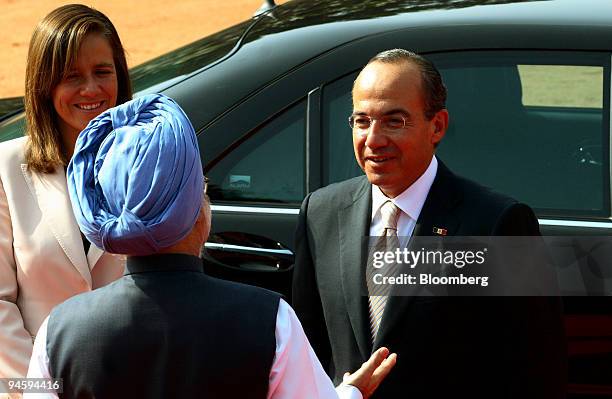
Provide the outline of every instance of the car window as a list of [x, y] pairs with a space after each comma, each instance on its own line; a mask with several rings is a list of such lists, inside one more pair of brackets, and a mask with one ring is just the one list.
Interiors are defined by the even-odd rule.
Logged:
[[[543, 52], [460, 52], [428, 56], [440, 69], [449, 94], [447, 104], [450, 115], [450, 126], [437, 151], [438, 158], [457, 173], [512, 196], [534, 207], [540, 216], [606, 216], [610, 215], [609, 202], [609, 56], [595, 53]], [[361, 174], [353, 157], [350, 127], [345, 123], [352, 107], [350, 93], [356, 72], [330, 84], [323, 90], [323, 117], [325, 173], [325, 184], [339, 181]]]
[[323, 106], [322, 113], [323, 135], [322, 155], [323, 163], [323, 185], [329, 184], [345, 180], [363, 174], [355, 159], [352, 143], [352, 132], [347, 120], [352, 112], [351, 88], [357, 73], [345, 77], [325, 87], [323, 93]]
[[209, 195], [213, 201], [234, 201], [288, 203], [300, 203], [305, 194], [305, 120], [306, 104], [303, 100], [245, 136], [238, 144], [207, 172], [209, 179]]
[[604, 68], [600, 66], [550, 65], [534, 65], [518, 64], [517, 68], [520, 79], [522, 92], [522, 105], [532, 107], [536, 106], [549, 107], [582, 108], [603, 109], [603, 78]]

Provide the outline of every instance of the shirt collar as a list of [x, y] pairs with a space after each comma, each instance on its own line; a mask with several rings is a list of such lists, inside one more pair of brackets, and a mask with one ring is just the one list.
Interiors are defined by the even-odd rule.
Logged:
[[[416, 181], [400, 194], [391, 200], [392, 202], [412, 219], [417, 221], [429, 191], [437, 173], [438, 165], [438, 161], [434, 155], [427, 169]], [[372, 220], [380, 208], [389, 198], [381, 191], [379, 187], [373, 185], [372, 192]]]

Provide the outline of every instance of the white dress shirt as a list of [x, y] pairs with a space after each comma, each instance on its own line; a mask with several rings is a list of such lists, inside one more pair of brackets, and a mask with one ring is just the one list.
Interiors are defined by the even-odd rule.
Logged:
[[[434, 155], [427, 169], [415, 182], [400, 194], [391, 200], [381, 191], [379, 187], [373, 185], [372, 190], [372, 210], [370, 232], [370, 236], [379, 236], [383, 235], [382, 217], [380, 210], [381, 206], [389, 199], [401, 210], [397, 225], [398, 231], [398, 237], [408, 239], [412, 234], [419, 216], [437, 172], [438, 166], [438, 161]], [[402, 241], [404, 247], [407, 243]]]
[[[269, 382], [268, 399], [332, 399], [336, 398], [345, 399], [362, 399], [362, 395], [358, 389], [350, 385], [342, 384], [335, 388], [325, 372], [308, 341], [301, 325], [294, 311], [282, 298], [278, 307], [275, 332], [276, 340], [275, 358], [269, 374]], [[49, 360], [46, 347], [48, 317], [42, 324], [36, 337], [27, 375], [28, 378], [51, 378], [49, 368]], [[57, 393], [25, 393], [24, 398], [38, 398], [53, 399], [58, 398]]]

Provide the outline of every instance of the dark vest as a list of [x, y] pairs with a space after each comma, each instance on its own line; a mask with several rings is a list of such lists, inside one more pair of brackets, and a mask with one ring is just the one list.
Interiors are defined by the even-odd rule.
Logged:
[[158, 255], [149, 257], [132, 257], [128, 259], [126, 275], [108, 286], [72, 298], [52, 310], [48, 324], [47, 343], [51, 375], [63, 379], [63, 398], [266, 398], [269, 374], [275, 353], [275, 330], [279, 295], [262, 289], [211, 278], [203, 274], [201, 260], [187, 255]]

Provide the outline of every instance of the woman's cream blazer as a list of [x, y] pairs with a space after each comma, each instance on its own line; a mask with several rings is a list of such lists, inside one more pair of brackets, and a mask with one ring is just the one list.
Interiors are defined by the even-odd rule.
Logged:
[[122, 256], [109, 254], [91, 245], [89, 252], [85, 254], [81, 235], [70, 205], [64, 168], [58, 168], [54, 174], [42, 174], [29, 171], [24, 162], [25, 137], [0, 143], [0, 378], [22, 377], [26, 374], [33, 343], [33, 338], [42, 322], [53, 307], [71, 296], [97, 288], [115, 280], [123, 274], [126, 259]]

